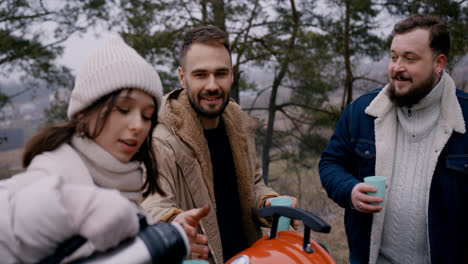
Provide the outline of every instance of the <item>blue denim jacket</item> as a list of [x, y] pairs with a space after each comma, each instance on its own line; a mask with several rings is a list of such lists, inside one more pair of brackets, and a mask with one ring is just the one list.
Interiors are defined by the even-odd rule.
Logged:
[[[375, 175], [375, 163], [376, 155], [374, 125], [375, 117], [367, 115], [364, 111], [382, 89], [377, 89], [362, 96], [346, 108], [340, 119], [327, 147], [322, 154], [319, 166], [319, 171], [322, 184], [331, 199], [345, 209], [345, 227], [350, 253], [350, 263], [368, 263], [372, 222], [372, 214], [362, 213], [352, 209], [351, 198], [351, 192], [354, 186], [362, 181], [365, 176]], [[428, 227], [431, 259], [431, 263], [468, 263], [468, 132], [464, 134], [454, 132], [440, 154], [432, 180], [430, 190], [428, 220]], [[468, 94], [457, 90], [456, 94], [462, 110], [466, 128], [468, 119]]]

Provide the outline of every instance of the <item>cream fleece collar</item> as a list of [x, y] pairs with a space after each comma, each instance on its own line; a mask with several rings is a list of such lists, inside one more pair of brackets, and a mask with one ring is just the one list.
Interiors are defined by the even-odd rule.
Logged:
[[131, 161], [127, 163], [122, 163], [98, 145], [91, 139], [76, 136], [72, 136], [71, 145], [78, 153], [87, 167], [95, 184], [101, 187], [119, 190], [122, 194], [130, 200], [138, 203], [142, 200], [141, 189], [143, 185], [143, 175], [140, 161]]
[[[441, 79], [439, 83], [443, 88], [441, 103], [440, 119], [443, 120], [448, 129], [453, 129], [453, 131], [464, 134], [466, 132], [465, 125], [465, 121], [463, 117], [462, 111], [456, 96], [456, 87], [454, 82], [450, 75], [444, 71]], [[388, 96], [389, 85], [387, 84], [379, 93], [365, 110], [366, 114], [379, 118], [382, 117], [396, 107]]]
[[439, 83], [418, 103], [410, 107], [397, 107], [396, 111], [398, 118], [398, 122], [401, 126], [405, 135], [412, 141], [418, 141], [422, 139], [431, 132], [438, 122], [440, 114], [440, 110], [441, 98], [443, 90], [443, 81], [439, 81]]

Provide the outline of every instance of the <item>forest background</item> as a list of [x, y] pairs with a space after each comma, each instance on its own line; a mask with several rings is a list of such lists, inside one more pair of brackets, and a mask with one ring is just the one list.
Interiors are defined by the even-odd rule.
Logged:
[[[247, 112], [260, 118], [262, 122], [258, 130], [257, 147], [265, 181], [281, 193], [297, 196], [300, 207], [320, 216], [332, 226], [331, 234], [312, 234], [312, 238], [325, 244], [337, 263], [347, 263], [348, 250], [343, 225], [343, 209], [336, 206], [327, 196], [320, 184], [317, 167], [320, 154], [326, 146], [336, 123], [345, 107], [362, 93], [383, 86], [387, 81], [386, 68], [391, 29], [394, 23], [410, 14], [421, 13], [438, 15], [448, 23], [452, 38], [451, 52], [447, 69], [454, 78], [459, 89], [468, 91], [468, 60], [466, 56], [468, 49], [468, 0], [426, 0], [422, 1], [402, 0], [239, 0], [235, 1], [217, 0], [47, 0], [0, 0], [0, 176], [7, 177], [18, 171], [23, 144], [38, 127], [65, 119], [69, 92], [72, 88], [76, 71], [60, 62], [68, 39], [80, 37], [92, 32], [98, 39], [108, 32], [117, 32], [157, 69], [166, 92], [179, 87], [177, 79], [178, 53], [180, 42], [185, 31], [196, 26], [210, 24], [218, 26], [228, 32], [231, 44], [234, 78], [231, 95]], [[21, 99], [34, 105], [19, 109], [14, 105]], [[34, 108], [38, 104], [44, 104], [44, 113]], [[33, 117], [38, 111], [40, 118]]]

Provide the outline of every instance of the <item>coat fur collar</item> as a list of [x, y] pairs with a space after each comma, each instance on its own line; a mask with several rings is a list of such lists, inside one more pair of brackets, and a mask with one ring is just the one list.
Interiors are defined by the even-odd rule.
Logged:
[[[453, 129], [453, 131], [463, 134], [465, 133], [465, 122], [463, 116], [462, 111], [456, 96], [456, 87], [454, 82], [450, 75], [444, 71], [443, 76], [440, 81], [444, 88], [442, 96], [440, 119], [445, 121], [448, 129]], [[365, 110], [366, 114], [379, 118], [383, 117], [387, 114], [395, 109], [395, 105], [393, 104], [388, 96], [389, 85], [387, 84], [370, 104]]]

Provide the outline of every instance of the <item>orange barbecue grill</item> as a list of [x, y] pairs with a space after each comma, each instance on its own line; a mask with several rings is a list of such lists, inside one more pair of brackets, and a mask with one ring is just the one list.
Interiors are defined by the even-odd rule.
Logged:
[[[304, 264], [315, 263], [320, 264], [335, 263], [326, 250], [317, 242], [310, 240], [310, 229], [316, 232], [329, 233], [331, 228], [328, 224], [318, 217], [304, 210], [289, 207], [276, 206], [258, 209], [258, 216], [263, 217], [273, 217], [272, 227], [269, 235], [260, 239], [249, 248], [236, 255], [226, 263], [233, 264]], [[103, 253], [97, 253], [87, 258], [81, 259], [73, 263], [99, 264], [130, 263], [178, 263], [182, 262], [185, 245], [176, 242], [180, 240], [175, 231], [175, 227], [171, 228], [170, 224], [162, 222], [151, 225], [146, 224], [145, 217], [140, 216], [140, 232], [137, 237], [123, 242], [115, 248]], [[75, 236], [58, 247], [55, 253], [40, 261], [39, 264], [60, 263], [64, 258], [72, 253], [86, 242], [86, 239], [80, 236]], [[304, 224], [304, 235], [291, 231], [277, 231], [279, 216], [302, 220]]]
[[[288, 207], [276, 206], [274, 207], [262, 208], [257, 211], [260, 217], [274, 217], [270, 234], [260, 239], [247, 249], [239, 253], [229, 260], [226, 264], [306, 264], [313, 263], [322, 264], [335, 263], [326, 250], [318, 243], [310, 239], [310, 230], [323, 233], [329, 233], [331, 228], [329, 225], [320, 218], [308, 212], [301, 209]], [[304, 225], [304, 235], [294, 231], [277, 231], [278, 221], [280, 216], [284, 216], [293, 219], [299, 219], [303, 221]]]

